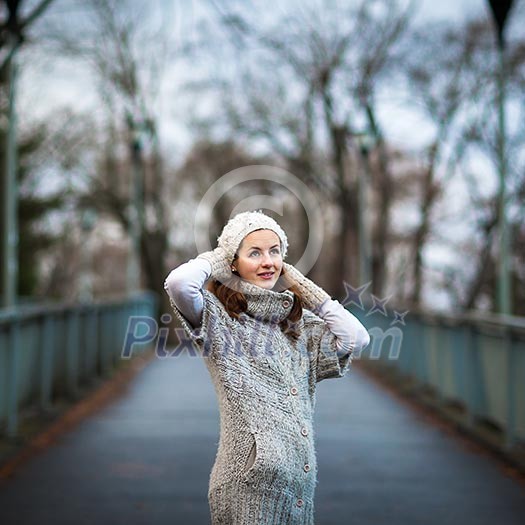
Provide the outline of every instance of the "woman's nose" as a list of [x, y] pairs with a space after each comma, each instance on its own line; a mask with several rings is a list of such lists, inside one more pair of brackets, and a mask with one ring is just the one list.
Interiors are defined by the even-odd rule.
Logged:
[[265, 253], [267, 254], [263, 254], [263, 259], [262, 264], [265, 266], [269, 266], [273, 265], [273, 262], [271, 257], [269, 253]]

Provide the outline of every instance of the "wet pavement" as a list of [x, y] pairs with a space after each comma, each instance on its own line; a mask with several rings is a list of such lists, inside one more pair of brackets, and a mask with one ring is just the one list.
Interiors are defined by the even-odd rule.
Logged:
[[[58, 525], [85, 524], [131, 525], [140, 524], [210, 524], [207, 497], [208, 481], [218, 442], [218, 414], [214, 391], [204, 363], [199, 359], [184, 356], [165, 360], [154, 359], [136, 376], [124, 395], [84, 419], [50, 446], [19, 466], [12, 478], [0, 482], [0, 521], [1, 525], [50, 524]], [[499, 463], [435, 425], [363, 373], [358, 362], [345, 378], [327, 380], [319, 383], [315, 424], [319, 473], [316, 497], [316, 525], [427, 525], [495, 525], [525, 524], [525, 486], [506, 474]]]

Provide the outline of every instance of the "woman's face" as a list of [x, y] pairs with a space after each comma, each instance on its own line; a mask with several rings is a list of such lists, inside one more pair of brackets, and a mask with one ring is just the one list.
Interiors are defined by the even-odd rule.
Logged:
[[280, 240], [277, 234], [270, 230], [257, 230], [247, 235], [243, 240], [238, 250], [238, 258], [234, 260], [232, 264], [236, 267], [237, 271], [241, 278], [251, 283], [266, 289], [272, 289], [280, 276], [283, 264], [280, 245]]

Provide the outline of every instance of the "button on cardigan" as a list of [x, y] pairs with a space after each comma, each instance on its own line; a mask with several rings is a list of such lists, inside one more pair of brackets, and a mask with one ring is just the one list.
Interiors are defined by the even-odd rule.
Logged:
[[215, 461], [210, 475], [208, 495], [212, 525], [314, 525], [314, 497], [317, 475], [313, 422], [316, 383], [324, 379], [342, 377], [348, 370], [353, 352], [365, 347], [369, 341], [368, 334], [360, 322], [337, 301], [326, 300], [316, 314], [305, 309], [295, 328], [300, 337], [293, 337], [278, 324], [289, 316], [295, 295], [290, 291], [278, 292], [261, 288], [241, 280], [241, 289], [247, 299], [248, 309], [237, 319], [231, 318], [215, 295], [202, 287], [211, 274], [210, 263], [201, 259], [192, 259], [172, 271], [164, 283], [175, 314], [186, 332], [203, 356], [217, 395], [220, 414], [220, 438]]

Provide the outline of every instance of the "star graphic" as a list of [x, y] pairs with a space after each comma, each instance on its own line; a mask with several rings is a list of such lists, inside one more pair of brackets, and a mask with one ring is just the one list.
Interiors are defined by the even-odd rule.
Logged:
[[402, 313], [398, 312], [395, 310], [394, 309], [394, 313], [395, 319], [389, 324], [393, 325], [397, 323], [399, 323], [403, 325], [404, 327], [406, 324], [404, 320], [404, 319], [406, 315], [409, 311], [408, 310]]
[[392, 295], [382, 299], [372, 294], [371, 295], [374, 304], [373, 305], [366, 315], [370, 315], [375, 312], [378, 311], [383, 315], [387, 317], [388, 317], [388, 315], [386, 311], [385, 304], [389, 301], [392, 296]]
[[346, 307], [351, 305], [352, 303], [359, 307], [360, 309], [364, 310], [364, 306], [361, 297], [366, 289], [369, 287], [372, 281], [369, 282], [357, 288], [353, 287], [345, 281], [342, 282], [344, 286], [346, 295], [341, 304]]

